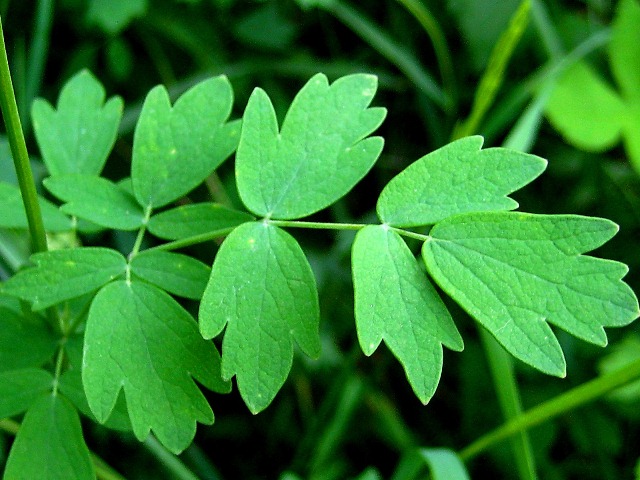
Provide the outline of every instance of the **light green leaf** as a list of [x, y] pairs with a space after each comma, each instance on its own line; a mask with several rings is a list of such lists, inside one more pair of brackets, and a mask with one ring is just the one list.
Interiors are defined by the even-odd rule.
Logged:
[[53, 176], [42, 181], [46, 188], [54, 195], [67, 203], [61, 207], [62, 212], [82, 218], [104, 227], [122, 230], [134, 230], [139, 228], [143, 225], [145, 217], [144, 212], [133, 196], [107, 179], [91, 175], [75, 174]]
[[227, 379], [236, 374], [239, 391], [251, 412], [256, 413], [268, 406], [285, 381], [292, 365], [294, 339], [306, 354], [316, 358], [320, 352], [318, 295], [314, 277], [307, 260], [297, 242], [285, 231], [263, 222], [253, 222], [240, 225], [226, 238], [217, 254], [209, 281], [201, 303], [199, 315], [201, 333], [207, 339], [217, 335], [226, 327], [222, 349], [222, 375]]
[[42, 99], [35, 99], [32, 109], [34, 132], [44, 161], [50, 174], [80, 173], [97, 175], [101, 172], [105, 162], [114, 144], [123, 109], [123, 101], [118, 97], [112, 97], [105, 103], [105, 91], [97, 79], [86, 69], [77, 74], [66, 83], [60, 94], [56, 111], [49, 103]]
[[119, 392], [123, 388], [134, 434], [142, 442], [152, 429], [159, 441], [174, 453], [179, 453], [192, 442], [196, 430], [196, 422], [211, 424], [215, 418], [203, 394], [195, 384], [195, 379], [207, 388], [220, 392], [229, 391], [229, 385], [220, 379], [220, 357], [213, 343], [203, 340], [193, 319], [174, 299], [160, 289], [142, 282], [115, 281], [107, 285], [98, 292], [90, 308], [85, 335], [82, 378], [89, 406], [98, 421], [103, 422], [112, 414]]
[[51, 358], [57, 346], [59, 339], [47, 328], [46, 324], [37, 317], [29, 320], [21, 317], [14, 312], [7, 308], [0, 306], [0, 317], [2, 324], [0, 331], [0, 371], [20, 369], [26, 367], [35, 367], [40, 366]]
[[[635, 100], [640, 102], [640, 52], [638, 48], [640, 44], [640, 3], [636, 0], [621, 0], [617, 6], [617, 11], [613, 22], [611, 39], [609, 45], [609, 55], [612, 71], [623, 96], [628, 101]], [[636, 136], [640, 136], [640, 133], [636, 132]]]
[[307, 216], [328, 206], [346, 194], [373, 166], [383, 147], [383, 140], [379, 137], [365, 138], [381, 124], [386, 114], [384, 108], [367, 108], [376, 92], [377, 80], [373, 75], [357, 74], [342, 77], [330, 85], [324, 75], [318, 74], [309, 80], [296, 96], [285, 118], [280, 132], [273, 107], [267, 94], [261, 89], [254, 90], [244, 113], [242, 131], [236, 159], [236, 174], [239, 193], [247, 208], [257, 215], [281, 219], [291, 219]]
[[532, 155], [503, 148], [492, 148], [481, 150], [483, 139], [480, 135], [460, 139], [422, 157], [392, 179], [381, 192], [377, 205], [378, 215], [383, 222], [396, 227], [408, 227], [432, 224], [457, 213], [493, 210], [513, 210], [519, 205], [507, 195], [523, 187], [542, 173], [546, 166], [546, 160]]
[[27, 412], [11, 449], [4, 474], [4, 480], [30, 480], [34, 479], [45, 480], [92, 480], [96, 478], [89, 451], [83, 439], [81, 426], [78, 414], [69, 401], [61, 395], [46, 394], [38, 398]]
[[[19, 188], [15, 186], [0, 181], [0, 227], [25, 229], [29, 228], [23, 202]], [[38, 197], [45, 228], [48, 232], [59, 232], [70, 231], [72, 227], [70, 219], [59, 211], [58, 207], [43, 198]]]
[[98, 247], [86, 247], [51, 251], [32, 255], [31, 259], [36, 266], [21, 271], [0, 286], [2, 292], [31, 302], [34, 312], [56, 304], [79, 296], [94, 291], [106, 283], [124, 274], [126, 270], [126, 260], [121, 254], [114, 250]]
[[170, 203], [186, 194], [198, 185], [234, 151], [237, 145], [240, 131], [240, 121], [227, 122], [233, 102], [232, 88], [226, 77], [220, 76], [201, 82], [187, 91], [171, 106], [169, 95], [163, 86], [154, 87], [146, 97], [135, 131], [132, 164], [132, 180], [135, 197], [143, 207], [159, 207]]
[[25, 411], [44, 393], [51, 391], [53, 384], [53, 378], [51, 374], [41, 369], [33, 368], [25, 368], [23, 369], [13, 370], [0, 373], [0, 418], [10, 417], [21, 413]]
[[198, 235], [213, 235], [217, 232], [223, 235], [242, 223], [253, 220], [254, 217], [244, 212], [231, 209], [215, 203], [196, 203], [177, 207], [153, 216], [149, 221], [148, 226], [149, 231], [160, 238], [171, 240], [175, 240]]
[[578, 62], [566, 70], [559, 80], [549, 99], [546, 108], [547, 117], [551, 123], [569, 142], [582, 149], [589, 151], [603, 151], [615, 145], [619, 140], [625, 116], [625, 105], [617, 93], [594, 72], [592, 68], [583, 62]]
[[[74, 405], [81, 413], [97, 423], [98, 423], [88, 404], [82, 381], [80, 370], [73, 369], [65, 372], [59, 379], [59, 389]], [[130, 432], [132, 428], [129, 418], [124, 395], [120, 394], [114, 407], [108, 419], [104, 422], [104, 426], [111, 429]]]
[[419, 450], [419, 455], [428, 466], [430, 473], [430, 478], [434, 480], [469, 480], [470, 478], [464, 464], [454, 451], [442, 448], [426, 448]]
[[463, 349], [463, 342], [446, 307], [420, 267], [414, 256], [399, 235], [387, 227], [374, 225], [363, 228], [357, 235], [353, 245], [352, 257], [356, 323], [359, 341], [364, 353], [369, 356], [375, 351], [383, 339], [404, 367], [409, 381], [419, 399], [426, 404], [434, 394], [440, 378], [443, 359], [442, 344], [452, 349], [459, 351]]
[[482, 324], [514, 356], [546, 373], [559, 376], [565, 376], [565, 362], [559, 343], [550, 327], [550, 323], [586, 341], [603, 346], [608, 342], [603, 326], [626, 326], [638, 316], [638, 301], [630, 287], [621, 280], [629, 269], [621, 263], [579, 255], [602, 245], [616, 233], [618, 227], [608, 220], [576, 216], [555, 216], [518, 213], [489, 213], [457, 215], [436, 224], [430, 233], [431, 239], [424, 244], [422, 253], [428, 270], [438, 284], [472, 316]]
[[89, 7], [86, 16], [88, 22], [97, 25], [108, 34], [113, 36], [122, 30], [126, 28], [131, 21], [138, 17], [143, 16], [147, 9], [147, 0], [112, 0], [108, 1], [100, 0], [89, 0]]
[[132, 274], [156, 286], [176, 295], [197, 300], [201, 298], [207, 284], [211, 270], [208, 266], [196, 259], [182, 254], [156, 250], [142, 251], [132, 259], [130, 266]]

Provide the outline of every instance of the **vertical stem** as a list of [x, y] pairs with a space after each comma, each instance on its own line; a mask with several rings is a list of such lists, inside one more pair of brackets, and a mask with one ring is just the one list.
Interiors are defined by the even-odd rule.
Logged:
[[[480, 327], [479, 333], [489, 363], [495, 389], [505, 420], [510, 421], [522, 414], [521, 400], [513, 368], [513, 363], [510, 356], [495, 339], [492, 335]], [[535, 470], [535, 463], [528, 434], [523, 430], [512, 437], [512, 445], [519, 477], [523, 480], [533, 480], [537, 478]]]
[[9, 68], [2, 26], [2, 21], [0, 18], [0, 105], [14, 162], [25, 209], [34, 252], [42, 252], [47, 250], [47, 242], [43, 222], [37, 197], [36, 189], [18, 111]]
[[23, 122], [25, 130], [28, 131], [29, 117], [29, 108], [34, 98], [38, 93], [42, 79], [45, 64], [49, 45], [49, 37], [52, 24], [53, 0], [39, 0], [37, 8], [33, 37], [28, 55], [28, 61], [26, 83], [24, 94], [24, 108], [22, 112]]

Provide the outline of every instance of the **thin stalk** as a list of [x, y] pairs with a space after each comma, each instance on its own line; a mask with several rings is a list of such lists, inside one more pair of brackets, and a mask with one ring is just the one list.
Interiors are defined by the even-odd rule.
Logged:
[[478, 131], [481, 122], [493, 102], [504, 79], [504, 75], [509, 61], [527, 26], [530, 12], [530, 0], [524, 0], [513, 15], [506, 30], [502, 34], [493, 49], [486, 68], [475, 94], [470, 116], [454, 130], [453, 137], [455, 139], [470, 135]]
[[171, 473], [171, 478], [178, 480], [199, 480], [197, 476], [192, 472], [181, 462], [179, 458], [167, 450], [153, 435], [149, 435], [143, 444], [151, 454], [165, 467], [167, 471]]
[[[492, 335], [482, 328], [479, 328], [480, 336], [490, 367], [494, 386], [503, 415], [507, 421], [517, 418], [522, 414], [522, 408], [520, 395], [513, 368], [512, 358], [495, 339]], [[522, 480], [535, 480], [537, 477], [534, 458], [532, 453], [530, 440], [526, 431], [522, 431], [512, 438], [512, 446], [519, 475]]]
[[25, 209], [34, 253], [47, 251], [47, 243], [44, 226], [38, 201], [37, 194], [21, 124], [10, 74], [1, 18], [0, 19], [0, 105], [14, 162]]
[[323, 433], [319, 436], [313, 456], [310, 462], [311, 467], [309, 477], [311, 477], [321, 471], [328, 458], [339, 446], [350, 422], [355, 410], [361, 402], [365, 388], [361, 379], [356, 376], [351, 376], [347, 381], [342, 391], [334, 413], [330, 421], [327, 425]]
[[445, 36], [437, 22], [424, 3], [418, 0], [396, 0], [401, 4], [409, 11], [420, 24], [430, 39], [432, 43], [438, 64], [445, 92], [449, 97], [454, 110], [457, 102], [457, 95], [454, 68], [451, 54], [447, 44]]
[[460, 451], [459, 455], [462, 460], [467, 462], [489, 448], [506, 439], [524, 430], [528, 429], [593, 401], [612, 391], [640, 378], [640, 360], [636, 360], [625, 367], [591, 380], [533, 408], [481, 437]]
[[319, 6], [325, 9], [350, 28], [383, 56], [392, 63], [428, 97], [440, 107], [448, 109], [451, 101], [430, 74], [422, 68], [419, 61], [400, 45], [386, 35], [387, 34], [371, 22], [363, 15], [345, 3], [338, 1], [324, 2]]
[[53, 15], [53, 0], [40, 0], [37, 7], [33, 38], [29, 52], [25, 91], [24, 96], [26, 110], [21, 111], [25, 130], [28, 130], [29, 124], [29, 109], [32, 102], [39, 91], [42, 80], [46, 60], [49, 46], [49, 39], [51, 30]]

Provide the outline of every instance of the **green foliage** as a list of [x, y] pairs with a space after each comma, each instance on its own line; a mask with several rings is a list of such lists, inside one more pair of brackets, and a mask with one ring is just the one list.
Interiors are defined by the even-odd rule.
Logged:
[[381, 192], [377, 205], [377, 213], [382, 221], [394, 227], [412, 227], [432, 224], [458, 213], [497, 210], [513, 210], [519, 205], [507, 195], [522, 187], [540, 175], [546, 166], [546, 161], [535, 156], [499, 148], [481, 150], [483, 139], [477, 136], [457, 140], [419, 159], [390, 181]]
[[202, 298], [199, 315], [201, 334], [208, 339], [219, 334], [227, 324], [222, 349], [222, 375], [227, 379], [237, 375], [238, 388], [246, 404], [254, 414], [269, 405], [288, 376], [293, 357], [293, 339], [308, 356], [317, 357], [320, 353], [318, 296], [312, 271], [301, 249], [293, 237], [282, 230], [267, 223], [249, 222], [235, 229], [224, 242], [216, 257], [209, 282]]
[[636, 47], [640, 41], [640, 33], [637, 27], [640, 21], [640, 5], [637, 0], [620, 0], [613, 25], [613, 30], [608, 52], [611, 72], [619, 88], [618, 92], [587, 64], [583, 62], [577, 63], [566, 71], [554, 90], [547, 106], [547, 115], [552, 123], [570, 142], [583, 149], [597, 152], [612, 148], [622, 137], [629, 159], [636, 170], [640, 173], [640, 90], [640, 53]]
[[174, 299], [156, 287], [137, 281], [115, 281], [100, 290], [93, 301], [88, 316], [84, 344], [82, 379], [88, 402], [92, 412], [101, 423], [107, 420], [114, 409], [119, 391], [123, 388], [133, 429], [137, 439], [144, 440], [152, 429], [160, 441], [173, 452], [178, 453], [190, 444], [195, 434], [196, 422], [211, 424], [214, 419], [211, 408], [191, 377], [210, 389], [220, 392], [228, 391], [229, 386], [220, 379], [220, 359], [215, 345], [200, 338], [195, 321]]
[[[447, 12], [461, 29], [443, 28], [446, 15], [414, 0], [359, 4], [355, 11], [346, 0], [255, 2], [212, 1], [103, 2], [67, 0], [59, 5], [69, 28], [80, 39], [88, 27], [102, 30], [69, 50], [56, 47], [48, 60], [46, 23], [57, 17], [48, 1], [41, 4], [27, 50], [18, 40], [15, 83], [20, 111], [26, 112], [35, 93], [61, 90], [56, 107], [39, 98], [32, 105], [33, 132], [15, 122], [8, 64], [0, 54], [0, 104], [7, 131], [0, 143], [0, 430], [16, 438], [0, 436], [4, 478], [122, 478], [108, 464], [132, 478], [178, 478], [385, 479], [469, 479], [472, 474], [537, 478], [624, 478], [633, 470], [623, 446], [636, 411], [640, 370], [634, 321], [639, 315], [634, 234], [640, 225], [640, 183], [624, 162], [613, 162], [598, 154], [623, 140], [628, 157], [637, 164], [640, 58], [635, 47], [640, 11], [637, 0], [618, 1], [607, 55], [615, 89], [584, 56], [606, 41], [606, 32], [557, 32], [570, 7], [525, 1], [489, 7], [467, 1], [449, 1]], [[556, 425], [549, 420], [598, 398], [607, 398], [615, 408], [578, 412]], [[539, 127], [545, 115], [570, 143], [593, 153], [585, 157]], [[495, 449], [479, 467], [470, 460], [511, 435], [515, 450]], [[559, 461], [551, 453], [558, 438], [572, 450], [572, 461]], [[44, 62], [55, 67], [58, 85], [41, 85]], [[128, 103], [107, 93], [86, 67], [98, 68], [108, 90], [120, 90]], [[425, 35], [432, 44], [442, 82], [430, 70]], [[464, 39], [469, 50], [453, 57], [447, 43]], [[485, 69], [478, 87], [466, 85], [466, 73]], [[26, 144], [39, 147], [42, 160], [26, 154]], [[573, 388], [540, 372], [582, 383]], [[612, 18], [603, 6], [588, 18]], [[468, 444], [457, 452], [437, 446]], [[258, 417], [242, 415], [241, 402]], [[550, 165], [548, 176], [529, 186]], [[13, 156], [17, 173], [6, 172]], [[629, 326], [623, 333], [604, 329]], [[578, 46], [564, 54], [564, 43]], [[596, 364], [602, 374], [591, 381]]]
[[439, 381], [443, 362], [442, 344], [456, 351], [463, 350], [463, 342], [446, 307], [420, 267], [413, 254], [399, 235], [385, 226], [368, 226], [359, 232], [354, 242], [352, 256], [355, 297], [355, 313], [359, 341], [364, 353], [369, 356], [375, 351], [383, 339], [405, 368], [409, 381], [419, 399], [426, 404], [433, 395]]
[[82, 71], [73, 77], [61, 91], [56, 110], [46, 100], [38, 99], [34, 101], [32, 109], [33, 125], [43, 159], [49, 173], [53, 175], [69, 173], [78, 173], [96, 175], [100, 173], [114, 144], [124, 104], [120, 98], [114, 97], [105, 102], [105, 90], [93, 75], [87, 71]]
[[96, 478], [88, 449], [84, 441], [78, 413], [68, 400], [61, 395], [46, 393], [33, 402], [26, 414], [9, 456], [3, 478], [7, 480], [40, 478], [50, 480], [60, 480], [72, 478], [80, 480]]
[[546, 321], [558, 326], [569, 333], [592, 343], [605, 346], [607, 341], [603, 326], [625, 326], [639, 316], [638, 302], [633, 292], [621, 279], [629, 270], [624, 264], [580, 255], [597, 247], [611, 238], [617, 231], [617, 226], [608, 220], [573, 216], [545, 216], [517, 213], [479, 213], [454, 216], [436, 225], [430, 233], [430, 239], [424, 245], [422, 253], [429, 272], [444, 290], [495, 336], [502, 345], [515, 356], [546, 373], [564, 377], [566, 367], [560, 346]]
[[131, 173], [134, 194], [139, 203], [145, 208], [160, 207], [177, 200], [198, 185], [236, 149], [240, 128], [240, 121], [227, 122], [232, 107], [233, 97], [231, 86], [226, 78], [222, 76], [202, 82], [182, 95], [172, 108], [166, 88], [159, 86], [152, 89], [146, 97], [135, 131]]
[[236, 170], [238, 189], [243, 202], [249, 210], [257, 215], [278, 219], [294, 219], [310, 215], [330, 205], [349, 191], [371, 168], [382, 150], [383, 140], [379, 137], [364, 138], [380, 125], [387, 112], [382, 108], [367, 108], [376, 92], [377, 79], [370, 75], [352, 75], [339, 79], [330, 86], [325, 75], [317, 74], [296, 95], [279, 132], [276, 116], [270, 99], [262, 89], [256, 89], [251, 95], [243, 117], [244, 124], [237, 153]]

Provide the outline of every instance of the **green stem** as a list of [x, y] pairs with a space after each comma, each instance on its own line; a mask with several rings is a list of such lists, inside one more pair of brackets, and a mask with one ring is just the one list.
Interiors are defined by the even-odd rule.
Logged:
[[49, 38], [52, 24], [53, 14], [53, 0], [40, 0], [37, 7], [36, 18], [34, 29], [33, 40], [29, 51], [26, 83], [24, 95], [24, 104], [26, 108], [22, 111], [22, 115], [25, 130], [28, 130], [29, 118], [29, 109], [33, 100], [38, 93], [42, 79], [49, 45]]
[[148, 450], [171, 474], [171, 478], [178, 480], [198, 480], [198, 477], [191, 472], [175, 455], [170, 452], [163, 446], [158, 441], [153, 435], [149, 435], [144, 443], [145, 446]]
[[47, 251], [47, 243], [44, 226], [38, 201], [37, 194], [18, 111], [9, 68], [2, 26], [2, 21], [0, 18], [0, 105], [14, 162], [25, 209], [34, 252], [42, 252]]
[[509, 437], [595, 400], [614, 390], [640, 378], [640, 360], [636, 360], [625, 367], [594, 379], [570, 390], [525, 412], [512, 420], [505, 423], [496, 429], [484, 435], [459, 452], [460, 459], [467, 462], [482, 452]]
[[447, 109], [451, 101], [428, 72], [423, 69], [418, 60], [411, 55], [408, 51], [387, 36], [387, 34], [372, 23], [363, 15], [348, 5], [339, 1], [323, 2], [320, 6], [329, 12], [350, 28], [368, 43], [383, 56], [392, 63], [428, 97], [439, 106]]
[[129, 255], [129, 260], [133, 259], [138, 253], [141, 247], [144, 236], [146, 232], [147, 227], [146, 226], [151, 216], [152, 210], [152, 206], [147, 206], [142, 226], [138, 232], [133, 248]]
[[12, 435], [17, 435], [18, 432], [20, 427], [20, 424], [8, 418], [3, 418], [5, 419], [0, 419], [0, 430], [1, 430]]
[[513, 15], [506, 30], [502, 34], [493, 48], [485, 71], [476, 92], [471, 112], [468, 118], [457, 127], [453, 133], [454, 139], [464, 137], [476, 133], [483, 118], [493, 102], [504, 79], [504, 75], [509, 61], [527, 26], [530, 12], [530, 0], [524, 0]]
[[63, 365], [64, 357], [64, 344], [61, 344], [58, 350], [58, 353], [56, 357], [56, 362], [54, 375], [53, 388], [53, 396], [56, 396], [58, 392], [59, 380], [62, 374]]
[[421, 25], [431, 40], [439, 67], [444, 88], [451, 101], [453, 107], [455, 108], [457, 97], [454, 68], [451, 54], [447, 45], [446, 38], [434, 17], [424, 4], [424, 3], [418, 0], [396, 0], [400, 3], [408, 10]]
[[[517, 418], [522, 414], [522, 405], [513, 367], [512, 357], [508, 354], [491, 334], [480, 326], [479, 333], [490, 368], [495, 389], [503, 416], [508, 422]], [[529, 437], [526, 431], [520, 431], [511, 441], [520, 479], [534, 480], [537, 478], [534, 459], [531, 448]]]

